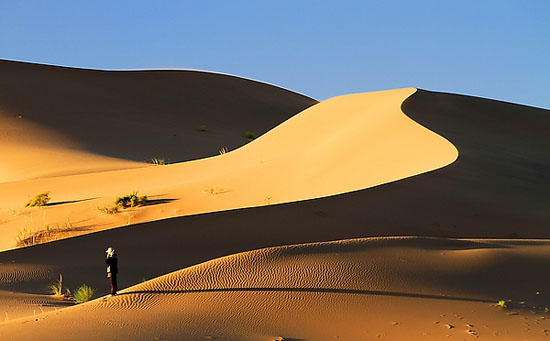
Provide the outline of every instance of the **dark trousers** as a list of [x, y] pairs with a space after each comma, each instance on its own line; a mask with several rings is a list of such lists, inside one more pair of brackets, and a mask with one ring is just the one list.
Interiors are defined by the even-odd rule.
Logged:
[[111, 288], [110, 294], [113, 295], [115, 295], [117, 291], [117, 283], [116, 274], [111, 274], [111, 277], [109, 277]]

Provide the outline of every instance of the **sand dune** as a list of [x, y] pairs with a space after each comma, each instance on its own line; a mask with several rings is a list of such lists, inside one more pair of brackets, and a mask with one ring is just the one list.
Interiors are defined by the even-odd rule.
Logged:
[[[264, 340], [283, 339], [388, 339], [392, 340], [459, 339], [544, 340], [550, 333], [547, 267], [550, 263], [549, 240], [490, 239], [508, 237], [549, 238], [550, 211], [546, 209], [550, 183], [550, 111], [478, 98], [408, 89], [342, 96], [318, 103], [309, 98], [273, 86], [229, 76], [189, 71], [151, 71], [111, 72], [74, 69], [0, 61], [0, 150], [9, 155], [10, 162], [0, 165], [0, 250], [12, 249], [19, 231], [66, 224], [73, 227], [54, 242], [0, 252], [0, 315], [5, 314], [4, 323], [0, 323], [0, 339], [186, 339], [219, 338]], [[73, 289], [84, 283], [98, 289], [99, 295], [108, 292], [102, 253], [110, 244], [119, 250], [121, 296], [61, 309], [67, 303], [43, 294], [46, 285], [63, 273], [65, 287]], [[98, 207], [111, 205], [116, 197], [136, 190], [149, 197], [151, 204], [112, 215], [99, 214]], [[21, 209], [31, 195], [49, 190], [53, 201], [45, 208]], [[142, 162], [154, 156], [180, 161], [203, 158], [164, 166], [148, 166]], [[491, 238], [484, 240], [414, 237], [381, 238], [380, 236], [426, 236]], [[263, 136], [249, 143], [242, 134], [250, 129]], [[223, 146], [228, 146], [232, 152], [210, 158]], [[508, 309], [497, 308], [494, 303], [509, 298]], [[206, 134], [197, 130], [202, 123], [209, 127]]]
[[[273, 86], [232, 76], [196, 71], [138, 71], [116, 72], [77, 69], [0, 60], [0, 151], [7, 162], [0, 163], [0, 182], [42, 177], [140, 167], [155, 157], [174, 162], [217, 155], [220, 148], [227, 147], [232, 150], [248, 142], [244, 135], [249, 130], [259, 135], [316, 102], [310, 98]], [[207, 133], [199, 132], [200, 125], [206, 125]]]
[[[215, 157], [165, 166], [86, 174], [0, 184], [0, 190], [7, 195], [0, 198], [0, 204], [8, 220], [3, 227], [13, 238], [0, 241], [0, 247], [7, 248], [15, 246], [15, 236], [32, 220], [31, 230], [50, 224], [62, 224], [68, 219], [85, 230], [94, 230], [170, 217], [303, 200], [355, 191], [411, 176], [445, 166], [455, 160], [458, 153], [452, 144], [408, 118], [400, 109], [401, 103], [416, 90], [414, 88], [381, 92], [343, 96], [314, 105], [245, 146], [229, 153]], [[98, 207], [112, 205], [114, 198], [135, 190], [158, 200], [165, 201], [163, 205], [154, 205], [116, 216], [98, 216]], [[37, 191], [49, 191], [59, 201], [72, 203], [68, 205], [58, 205], [40, 210], [20, 210], [20, 206]]]
[[[37, 335], [54, 338], [60, 335], [67, 339], [97, 339], [114, 338], [122, 340], [159, 338], [178, 339], [185, 335], [185, 339], [216, 338], [271, 340], [281, 337], [288, 339], [353, 339], [382, 337], [390, 339], [422, 340], [428, 336], [435, 339], [477, 337], [484, 339], [516, 340], [522, 338], [543, 339], [550, 328], [550, 321], [540, 309], [550, 304], [550, 299], [542, 288], [547, 288], [548, 275], [532, 276], [550, 262], [550, 241], [456, 240], [410, 237], [406, 238], [375, 238], [269, 248], [225, 257], [180, 270], [126, 289], [118, 296], [105, 300], [101, 299], [79, 306], [4, 323], [0, 329], [3, 338], [21, 340]], [[502, 299], [512, 299], [507, 309], [497, 308], [494, 303]]]

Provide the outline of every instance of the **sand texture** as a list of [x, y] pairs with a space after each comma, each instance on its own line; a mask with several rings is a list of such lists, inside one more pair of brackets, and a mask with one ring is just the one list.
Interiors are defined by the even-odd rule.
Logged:
[[[44, 229], [48, 226], [62, 226], [70, 223], [74, 228], [72, 232], [89, 232], [107, 228], [177, 216], [298, 201], [360, 190], [446, 166], [457, 158], [458, 152], [450, 142], [408, 118], [400, 109], [402, 103], [416, 89], [402, 89], [373, 93], [342, 96], [312, 106], [241, 148], [215, 157], [163, 166], [150, 167], [0, 183], [0, 191], [6, 195], [0, 201], [6, 220], [3, 227], [6, 234], [13, 238], [0, 241], [0, 247], [7, 248], [15, 246], [16, 237], [26, 229], [32, 231]], [[115, 198], [137, 190], [157, 204], [115, 215], [100, 215], [98, 208], [111, 206]], [[40, 192], [49, 191], [56, 205], [38, 209], [19, 209], [38, 188]], [[367, 152], [363, 150], [365, 145], [371, 145]]]
[[[340, 96], [320, 102], [285, 89], [232, 76], [196, 71], [99, 71], [0, 61], [0, 148], [5, 161], [0, 164], [0, 340], [183, 340], [192, 339], [271, 340], [550, 340], [550, 274], [550, 209], [550, 111], [480, 98], [424, 91], [411, 88]], [[84, 283], [98, 290], [94, 301], [78, 305], [46, 293], [46, 287], [62, 274], [64, 287], [73, 290]], [[103, 258], [106, 247], [114, 246], [119, 252], [119, 296], [109, 298]], [[149, 197], [147, 205], [106, 213], [116, 198], [134, 191]], [[24, 203], [37, 193], [48, 191], [52, 200], [42, 208], [23, 208]], [[46, 232], [53, 234], [32, 247], [17, 247], [18, 237]], [[154, 156], [169, 161], [169, 165], [151, 165]], [[245, 138], [246, 131], [254, 131], [256, 139]], [[218, 154], [221, 147], [228, 147], [228, 153]]]
[[[418, 340], [474, 337], [489, 340], [544, 339], [550, 328], [550, 322], [543, 310], [550, 302], [548, 294], [539, 290], [548, 287], [548, 275], [532, 276], [550, 263], [550, 241], [456, 240], [411, 237], [407, 238], [376, 238], [270, 248], [227, 256], [171, 273], [126, 289], [117, 296], [106, 299], [101, 298], [83, 305], [2, 323], [0, 334], [3, 339], [24, 340], [40, 335], [47, 339], [97, 339], [138, 340], [155, 339], [197, 339], [212, 338], [272, 340], [282, 337], [286, 339], [363, 339]], [[511, 299], [507, 308], [498, 308], [495, 302]]]
[[[6, 162], [0, 163], [0, 182], [129, 168], [144, 167], [153, 157], [175, 162], [217, 155], [220, 148], [225, 147], [232, 150], [247, 143], [246, 131], [260, 135], [297, 113], [317, 102], [311, 98], [269, 85], [236, 77], [197, 71], [149, 71], [115, 72], [66, 68], [0, 60], [0, 152]], [[202, 125], [206, 125], [206, 133], [199, 130]]]

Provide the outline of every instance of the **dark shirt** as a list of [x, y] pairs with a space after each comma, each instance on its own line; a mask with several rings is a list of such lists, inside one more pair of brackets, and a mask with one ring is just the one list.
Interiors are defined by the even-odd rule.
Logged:
[[108, 272], [112, 273], [113, 274], [117, 274], [118, 272], [118, 262], [117, 257], [115, 254], [114, 256], [106, 258], [106, 263], [109, 268], [108, 267]]

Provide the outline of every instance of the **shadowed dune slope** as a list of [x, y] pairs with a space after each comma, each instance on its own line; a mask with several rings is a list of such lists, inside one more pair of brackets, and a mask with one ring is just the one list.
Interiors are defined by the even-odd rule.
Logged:
[[[217, 155], [220, 148], [227, 147], [231, 150], [248, 143], [245, 133], [250, 130], [259, 136], [297, 113], [318, 102], [310, 98], [275, 86], [233, 76], [195, 71], [106, 71], [78, 69], [8, 61], [0, 61], [0, 152], [8, 162], [0, 164], [0, 181], [10, 181], [22, 179], [138, 167], [144, 165], [133, 161], [150, 161], [154, 156], [174, 162]], [[201, 125], [207, 125], [206, 133], [198, 131]]]
[[[115, 245], [121, 252], [121, 264], [128, 270], [120, 279], [122, 287], [137, 283], [144, 277], [149, 278], [218, 257], [246, 250], [270, 246], [380, 235], [449, 235], [483, 237], [503, 237], [515, 231], [520, 235], [534, 237], [549, 237], [548, 224], [550, 211], [541, 208], [545, 202], [542, 194], [549, 192], [545, 173], [538, 171], [548, 165], [548, 136], [543, 133], [548, 125], [548, 111], [470, 97], [420, 91], [409, 98], [403, 107], [410, 117], [436, 130], [447, 122], [447, 130], [440, 132], [454, 142], [461, 152], [458, 161], [445, 168], [406, 179], [361, 191], [307, 201], [168, 219], [162, 221], [150, 222], [28, 248], [0, 253], [0, 263], [35, 264], [39, 267], [56, 267], [48, 274], [54, 279], [61, 271], [70, 285], [77, 285], [83, 282], [99, 287], [104, 284], [102, 264], [96, 259], [108, 245]], [[516, 131], [497, 125], [499, 112], [512, 125], [526, 119], [530, 122], [528, 135], [523, 128]], [[23, 290], [38, 290], [34, 279], [17, 284]], [[470, 133], [477, 138], [479, 147], [468, 147]], [[523, 140], [522, 144], [516, 146], [506, 141], [506, 136], [513, 140]], [[467, 115], [482, 118], [483, 125], [472, 119], [467, 119]], [[518, 201], [517, 196], [523, 200], [511, 209], [507, 204]], [[495, 171], [491, 174], [478, 171], [483, 168]], [[486, 148], [492, 156], [482, 157]], [[466, 120], [461, 124], [456, 123], [463, 115]], [[40, 280], [42, 285], [48, 280], [43, 276]], [[155, 253], [143, 253], [152, 248]], [[481, 133], [481, 129], [488, 129], [486, 134]], [[492, 198], [483, 201], [475, 198]], [[460, 162], [462, 167], [453, 166]]]
[[[119, 339], [181, 338], [184, 334], [186, 339], [217, 338], [271, 340], [280, 337], [302, 339], [330, 339], [337, 337], [351, 339], [385, 337], [394, 340], [418, 340], [430, 336], [437, 339], [476, 336], [487, 340], [499, 335], [504, 340], [515, 340], [520, 337], [541, 340], [550, 326], [550, 320], [542, 317], [541, 309], [550, 304], [550, 296], [544, 291], [550, 278], [546, 272], [539, 272], [550, 264], [550, 241], [457, 240], [411, 237], [360, 239], [269, 248], [223, 257], [162, 276], [124, 290], [117, 296], [107, 300], [99, 299], [84, 305], [3, 323], [0, 332], [3, 339], [23, 340], [39, 336], [48, 338]], [[511, 298], [514, 315], [495, 306], [496, 301]]]
[[[304, 200], [364, 189], [443, 167], [456, 160], [458, 153], [455, 147], [445, 139], [408, 118], [401, 110], [401, 103], [417, 89], [409, 88], [387, 91], [341, 96], [324, 101], [299, 113], [252, 142], [232, 152], [214, 157], [164, 166], [77, 175], [0, 184], [0, 192], [5, 194], [0, 200], [0, 219], [7, 219], [3, 225], [5, 238], [0, 241], [0, 248], [9, 248], [15, 244], [15, 237], [29, 221], [39, 228], [48, 224], [63, 224], [68, 219], [91, 231], [99, 229], [171, 217]], [[167, 199], [162, 204], [145, 206], [116, 215], [99, 215], [96, 208], [111, 205], [116, 197], [135, 190], [152, 198]], [[69, 205], [50, 206], [40, 210], [34, 209], [21, 210], [22, 204], [35, 193], [48, 190], [59, 201], [73, 202]]]

